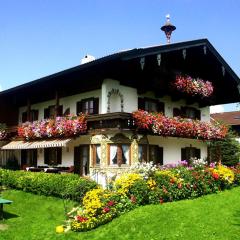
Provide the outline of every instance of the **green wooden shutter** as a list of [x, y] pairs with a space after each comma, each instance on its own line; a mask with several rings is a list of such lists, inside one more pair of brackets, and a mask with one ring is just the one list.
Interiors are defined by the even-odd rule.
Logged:
[[138, 109], [143, 110], [145, 110], [145, 102], [144, 98], [138, 98]]
[[186, 148], [181, 148], [181, 161], [185, 160], [189, 160], [187, 158], [187, 153]]
[[45, 108], [44, 111], [44, 119], [46, 119], [50, 117], [50, 112], [49, 108]]
[[164, 114], [165, 112], [165, 107], [164, 102], [158, 102], [157, 105], [157, 111], [160, 112]]
[[49, 162], [49, 148], [45, 148], [44, 151], [44, 164], [47, 164], [48, 166]]
[[58, 106], [57, 112], [57, 116], [62, 116], [63, 114], [63, 105], [59, 105], [61, 106]]
[[93, 114], [98, 114], [99, 112], [99, 98], [94, 98], [93, 103]]
[[201, 111], [197, 109], [195, 109], [195, 118], [199, 120], [201, 120]]
[[27, 112], [23, 112], [22, 115], [22, 123], [26, 122], [27, 120]]
[[195, 157], [198, 159], [202, 158], [201, 157], [201, 150], [196, 148], [195, 151]]
[[181, 110], [178, 108], [173, 108], [173, 117], [181, 116]]
[[58, 148], [56, 149], [57, 153], [57, 164], [62, 164], [62, 148]]
[[82, 106], [82, 101], [78, 101], [80, 102], [77, 102], [76, 107], [76, 113], [77, 115], [83, 111]]

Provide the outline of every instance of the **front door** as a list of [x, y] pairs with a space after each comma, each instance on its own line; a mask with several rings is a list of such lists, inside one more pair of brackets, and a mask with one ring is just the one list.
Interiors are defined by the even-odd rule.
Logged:
[[85, 176], [89, 174], [89, 145], [81, 145], [79, 146], [74, 148], [74, 171], [76, 174], [80, 174], [81, 176]]

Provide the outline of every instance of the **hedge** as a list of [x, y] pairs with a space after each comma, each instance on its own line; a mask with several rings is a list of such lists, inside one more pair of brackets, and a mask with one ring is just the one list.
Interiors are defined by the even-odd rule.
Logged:
[[0, 184], [11, 188], [25, 191], [40, 195], [51, 196], [62, 198], [67, 198], [72, 200], [81, 202], [86, 192], [97, 187], [97, 183], [94, 181], [87, 178], [79, 177], [79, 175], [73, 174], [56, 174], [40, 172], [13, 171], [4, 169], [0, 169]]

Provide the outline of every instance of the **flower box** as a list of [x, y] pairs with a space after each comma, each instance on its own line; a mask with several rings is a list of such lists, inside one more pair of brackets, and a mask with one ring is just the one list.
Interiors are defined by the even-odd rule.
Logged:
[[186, 118], [174, 117], [167, 117], [159, 113], [148, 113], [147, 111], [139, 110], [133, 113], [133, 117], [136, 125], [139, 129], [145, 129], [150, 131], [155, 134], [163, 136], [168, 136], [190, 138], [195, 138], [205, 140], [221, 139], [225, 137], [228, 131], [227, 127], [218, 123], [203, 122], [198, 120], [194, 120]]
[[30, 122], [23, 123], [22, 125], [18, 127], [18, 136], [21, 137], [25, 138], [26, 140], [37, 139], [51, 138], [62, 137], [69, 137], [74, 136], [85, 133], [87, 129], [86, 116], [82, 114], [78, 116], [57, 117], [54, 119], [46, 119], [38, 121]]
[[210, 97], [213, 93], [214, 88], [211, 82], [203, 80], [199, 78], [193, 78], [189, 76], [185, 75], [177, 75], [175, 80], [172, 85], [172, 87], [180, 92], [184, 93], [191, 96], [197, 96], [201, 98], [206, 98]]

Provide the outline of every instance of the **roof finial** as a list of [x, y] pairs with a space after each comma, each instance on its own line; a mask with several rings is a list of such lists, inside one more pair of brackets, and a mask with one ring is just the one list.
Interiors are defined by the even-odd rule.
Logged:
[[165, 26], [164, 24], [161, 28], [162, 31], [164, 31], [167, 39], [167, 42], [169, 45], [172, 32], [177, 28], [175, 26], [170, 23], [170, 14], [167, 14], [166, 16], [167, 22], [166, 20]]

